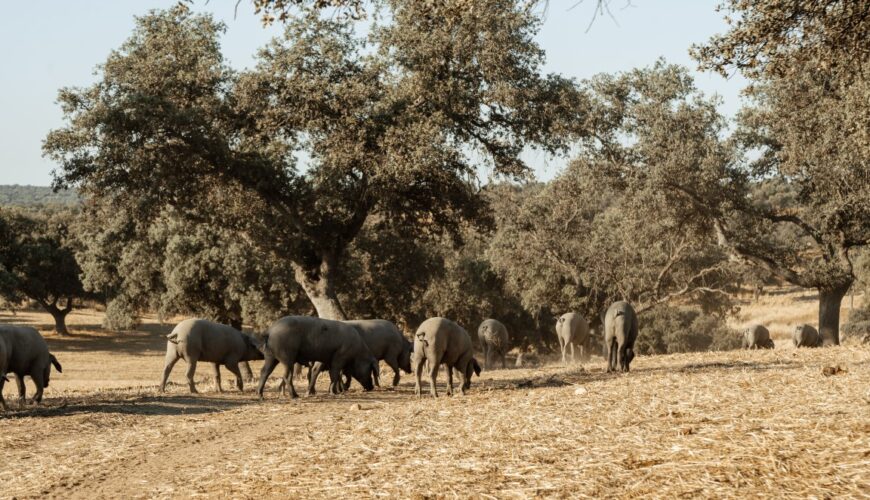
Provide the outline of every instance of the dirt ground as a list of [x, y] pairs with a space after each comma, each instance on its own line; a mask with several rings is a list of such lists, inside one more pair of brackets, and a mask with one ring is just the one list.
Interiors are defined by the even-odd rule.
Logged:
[[106, 332], [100, 329], [101, 314], [85, 310], [69, 318], [74, 337], [61, 339], [50, 335], [49, 317], [36, 312], [0, 313], [0, 322], [36, 325], [47, 336], [51, 349], [63, 365], [63, 374], [54, 373], [42, 407], [17, 409], [13, 382], [4, 392], [13, 409], [0, 417], [0, 498], [61, 498], [278, 497], [536, 497], [813, 497], [870, 498], [870, 349], [857, 347], [688, 354], [637, 358], [629, 375], [605, 374], [602, 358], [564, 368], [558, 365], [484, 372], [466, 397], [414, 398], [412, 377], [404, 375], [400, 386], [363, 393], [357, 387], [341, 397], [321, 394], [293, 401], [276, 394], [273, 380], [265, 402], [257, 401], [250, 385], [240, 394], [230, 388], [233, 377], [224, 370], [224, 394], [213, 390], [210, 367], [201, 363], [197, 375], [201, 395], [189, 395], [183, 382], [184, 361], [176, 365], [167, 395], [156, 393], [169, 327], [150, 319], [137, 332]]

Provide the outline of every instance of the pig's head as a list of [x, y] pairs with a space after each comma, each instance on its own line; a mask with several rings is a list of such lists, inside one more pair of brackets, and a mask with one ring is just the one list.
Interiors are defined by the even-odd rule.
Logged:
[[374, 387], [374, 379], [378, 374], [379, 371], [378, 362], [373, 356], [369, 355], [370, 356], [361, 356], [356, 358], [353, 363], [352, 374], [353, 378], [358, 381], [365, 391], [371, 391]]

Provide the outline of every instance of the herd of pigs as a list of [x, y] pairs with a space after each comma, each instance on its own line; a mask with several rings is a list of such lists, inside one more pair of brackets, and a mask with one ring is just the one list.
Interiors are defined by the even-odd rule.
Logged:
[[[440, 365], [446, 365], [447, 394], [452, 395], [454, 371], [458, 377], [460, 393], [464, 395], [470, 386], [472, 375], [480, 375], [481, 368], [474, 356], [472, 339], [465, 329], [449, 319], [438, 317], [427, 319], [417, 329], [412, 343], [389, 321], [377, 319], [369, 320], [337, 321], [306, 316], [286, 316], [275, 321], [264, 334], [256, 336], [241, 332], [232, 327], [201, 319], [187, 319], [178, 324], [168, 336], [165, 364], [160, 390], [164, 391], [171, 370], [180, 358], [188, 364], [187, 375], [190, 393], [196, 393], [194, 378], [197, 362], [213, 363], [217, 390], [221, 392], [220, 365], [225, 367], [236, 376], [237, 389], [244, 390], [240, 365], [246, 368], [248, 380], [253, 378], [247, 361], [264, 359], [257, 392], [262, 400], [266, 381], [280, 362], [285, 369], [279, 389], [288, 389], [291, 397], [298, 397], [293, 384], [294, 375], [301, 373], [301, 367], [308, 366], [308, 394], [314, 394], [316, 380], [321, 371], [327, 370], [330, 378], [329, 391], [334, 394], [346, 391], [354, 378], [367, 392], [379, 384], [379, 362], [384, 361], [394, 372], [392, 386], [399, 384], [400, 371], [416, 374], [415, 394], [421, 395], [421, 378], [424, 368], [428, 369], [430, 394], [437, 397], [436, 380]], [[38, 405], [49, 382], [51, 366], [62, 373], [61, 365], [37, 330], [24, 326], [0, 325], [0, 404], [5, 412], [8, 408], [2, 394], [9, 373], [15, 375], [19, 393], [19, 406], [25, 402], [24, 376], [30, 376], [36, 388], [33, 402]], [[607, 362], [607, 371], [627, 371], [634, 356], [634, 344], [638, 334], [638, 317], [632, 306], [623, 300], [611, 305], [602, 316], [604, 331], [604, 356]], [[564, 364], [569, 351], [573, 362], [575, 347], [583, 346], [589, 336], [589, 326], [582, 314], [566, 313], [557, 320], [556, 329]], [[510, 347], [507, 329], [499, 320], [487, 319], [479, 325], [478, 334], [484, 356], [485, 367], [489, 369], [491, 358], [498, 357], [505, 368], [505, 356]], [[742, 333], [743, 349], [774, 348], [769, 331], [763, 325], [752, 325]], [[795, 328], [793, 339], [795, 347], [816, 347], [821, 345], [821, 338], [817, 330], [808, 324]]]

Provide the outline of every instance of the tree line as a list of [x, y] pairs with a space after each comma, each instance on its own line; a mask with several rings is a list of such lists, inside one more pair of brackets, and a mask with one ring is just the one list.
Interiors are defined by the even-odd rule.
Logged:
[[53, 205], [75, 206], [81, 201], [74, 190], [67, 190], [55, 191], [46, 186], [20, 185], [0, 185], [0, 205], [5, 206], [30, 207]]
[[[576, 309], [594, 320], [607, 302], [623, 298], [660, 317], [669, 305], [693, 304], [708, 317], [723, 317], [739, 283], [771, 277], [820, 292], [819, 328], [828, 343], [839, 343], [839, 305], [856, 280], [858, 257], [870, 238], [870, 143], [866, 136], [868, 56], [838, 30], [845, 24], [866, 32], [868, 21], [854, 3], [834, 2], [825, 10], [805, 9], [785, 19], [779, 2], [726, 2], [726, 7], [740, 19], [729, 32], [692, 49], [702, 68], [725, 71], [735, 67], [750, 77], [749, 104], [732, 124], [717, 111], [717, 101], [698, 92], [687, 69], [660, 60], [647, 67], [581, 81], [541, 72], [545, 54], [533, 40], [542, 20], [526, 3], [503, 0], [423, 2], [392, 0], [378, 6], [387, 11], [362, 35], [351, 16], [327, 17], [312, 9], [285, 18], [286, 32], [259, 52], [256, 68], [238, 73], [225, 64], [219, 45], [224, 26], [181, 5], [139, 17], [129, 40], [109, 55], [94, 86], [59, 91], [66, 124], [46, 136], [44, 153], [58, 163], [55, 188], [75, 187], [85, 200], [75, 225], [75, 248], [83, 289], [107, 301], [107, 321], [126, 326], [144, 310], [201, 314], [226, 323], [260, 325], [281, 314], [305, 311], [332, 318], [383, 316], [409, 324], [436, 313], [473, 324], [489, 315], [503, 318], [523, 343], [534, 344], [551, 330], [553, 314]], [[571, 158], [567, 167], [551, 182], [536, 182], [520, 153], [529, 148]], [[720, 341], [708, 337], [670, 343], [710, 347]], [[682, 315], [678, 321], [690, 325], [699, 318]]]

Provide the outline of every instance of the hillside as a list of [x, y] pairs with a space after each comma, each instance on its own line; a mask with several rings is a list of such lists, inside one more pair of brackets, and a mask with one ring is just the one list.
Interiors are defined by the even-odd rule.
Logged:
[[56, 205], [71, 206], [81, 202], [78, 194], [73, 190], [67, 190], [54, 193], [50, 187], [42, 186], [20, 185], [0, 185], [0, 206], [22, 206], [26, 207], [42, 205]]

